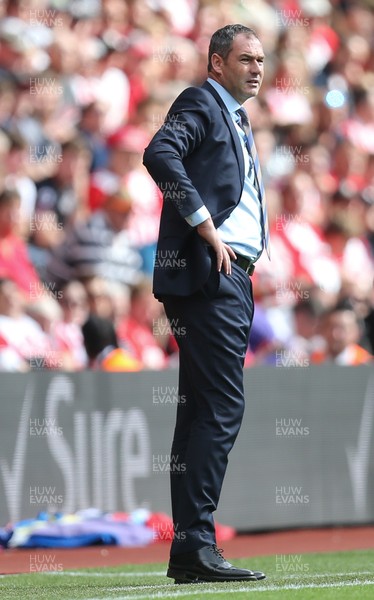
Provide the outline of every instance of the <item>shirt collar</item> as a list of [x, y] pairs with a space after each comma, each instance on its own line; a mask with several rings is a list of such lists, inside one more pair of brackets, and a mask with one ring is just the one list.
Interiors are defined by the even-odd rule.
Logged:
[[237, 110], [241, 108], [241, 104], [220, 84], [211, 78], [206, 79], [214, 88], [220, 96], [226, 107], [231, 114], [236, 112]]

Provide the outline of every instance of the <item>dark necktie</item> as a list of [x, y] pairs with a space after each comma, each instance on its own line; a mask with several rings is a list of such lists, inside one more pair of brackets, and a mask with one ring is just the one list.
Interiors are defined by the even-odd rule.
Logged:
[[262, 177], [259, 160], [257, 152], [251, 127], [245, 109], [242, 107], [235, 112], [239, 117], [239, 125], [245, 134], [245, 142], [250, 157], [253, 161], [255, 173], [256, 187], [258, 192], [262, 210], [263, 230], [266, 251], [270, 260], [270, 241], [268, 217], [267, 213], [265, 192]]

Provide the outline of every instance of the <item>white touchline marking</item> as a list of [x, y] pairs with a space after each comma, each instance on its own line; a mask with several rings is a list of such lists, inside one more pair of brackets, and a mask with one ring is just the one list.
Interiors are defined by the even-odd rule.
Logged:
[[[49, 571], [39, 572], [43, 575], [79, 577], [129, 577], [135, 577], [162, 576], [166, 577], [166, 569], [165, 571], [125, 572], [110, 572], [106, 573], [100, 572], [78, 571]], [[301, 577], [304, 579], [310, 578], [309, 579], [329, 577], [347, 577], [350, 573], [345, 572], [337, 573], [333, 572], [321, 573], [290, 573], [286, 571], [278, 571], [274, 577], [286, 577], [290, 579], [294, 578], [298, 579]], [[373, 575], [374, 571], [355, 571], [349, 575], [353, 576]], [[2, 577], [6, 577], [6, 575], [2, 575]]]
[[[302, 577], [303, 579], [308, 578], [312, 578], [337, 577], [345, 577], [349, 576], [354, 577], [365, 575], [369, 575], [374, 576], [374, 570], [372, 571], [355, 571], [350, 574], [346, 572], [336, 573], [332, 572], [326, 573], [318, 573], [314, 574], [312, 573], [304, 574], [303, 572]], [[300, 578], [300, 573], [292, 573], [288, 574], [285, 571], [284, 575], [288, 578]], [[279, 571], [278, 575], [280, 576], [283, 574]]]
[[[353, 587], [361, 585], [374, 585], [374, 580], [364, 580], [362, 581], [355, 581], [335, 583], [327, 583], [293, 584], [282, 586], [264, 586], [244, 587], [217, 589], [205, 587], [210, 584], [200, 584], [198, 590], [192, 590], [188, 589], [162, 592], [163, 591], [156, 592], [152, 594], [142, 595], [138, 595], [136, 592], [138, 588], [132, 588], [135, 594], [123, 596], [116, 596], [116, 600], [133, 600], [134, 598], [140, 600], [150, 600], [160, 598], [177, 598], [180, 596], [195, 596], [203, 594], [218, 594], [241, 593], [263, 592], [274, 591], [311, 589], [330, 588]], [[90, 597], [83, 600], [106, 600], [102, 598], [96, 598]], [[119, 592], [118, 588], [113, 588], [105, 591], [112, 591]], [[155, 586], [146, 586], [153, 589]]]
[[164, 571], [157, 571], [135, 572], [110, 572], [106, 573], [102, 572], [90, 572], [58, 571], [50, 571], [40, 572], [40, 574], [44, 575], [80, 577], [139, 577], [158, 576], [162, 576], [166, 577], [166, 570]]

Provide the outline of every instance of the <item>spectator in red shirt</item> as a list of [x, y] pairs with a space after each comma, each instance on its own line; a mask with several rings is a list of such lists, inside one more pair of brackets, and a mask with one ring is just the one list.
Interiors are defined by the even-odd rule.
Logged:
[[151, 284], [148, 279], [144, 279], [132, 289], [130, 302], [129, 315], [119, 325], [117, 331], [118, 338], [130, 349], [132, 353], [146, 368], [153, 369], [159, 369], [167, 366], [167, 358], [166, 354], [154, 336], [159, 333], [168, 333], [170, 329], [166, 317], [162, 317], [162, 305], [153, 297]]
[[20, 219], [20, 198], [19, 194], [16, 190], [6, 189], [0, 193], [0, 276], [9, 278], [16, 282], [29, 301], [31, 299], [30, 291], [35, 288], [42, 285], [38, 276], [28, 256], [27, 247], [18, 232], [18, 227]]
[[48, 361], [52, 358], [50, 340], [37, 321], [25, 313], [26, 302], [15, 282], [3, 277], [0, 281], [0, 337], [1, 341], [0, 370], [23, 371], [32, 368], [48, 368]]

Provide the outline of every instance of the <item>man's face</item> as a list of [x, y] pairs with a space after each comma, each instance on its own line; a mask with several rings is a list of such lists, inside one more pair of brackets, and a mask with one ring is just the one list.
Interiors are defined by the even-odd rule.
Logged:
[[264, 71], [264, 54], [261, 42], [253, 35], [248, 36], [244, 33], [240, 33], [234, 38], [232, 49], [225, 60], [217, 54], [213, 54], [211, 61], [216, 75], [215, 79], [241, 104], [258, 94], [263, 79]]
[[18, 227], [20, 220], [20, 201], [16, 199], [6, 203], [0, 207], [0, 235], [5, 236], [18, 231]]
[[346, 347], [353, 343], [357, 343], [359, 335], [359, 330], [355, 316], [353, 312], [348, 310], [343, 311], [338, 311], [330, 315], [329, 315], [326, 326], [325, 335], [330, 353], [334, 356], [336, 356], [342, 352]]
[[111, 227], [116, 234], [128, 228], [127, 227], [129, 222], [129, 211], [124, 211], [120, 210], [112, 209], [108, 207], [106, 210], [106, 214], [109, 221]]
[[0, 314], [8, 316], [13, 316], [19, 312], [22, 307], [22, 297], [18, 288], [12, 280], [3, 282], [0, 288]]

